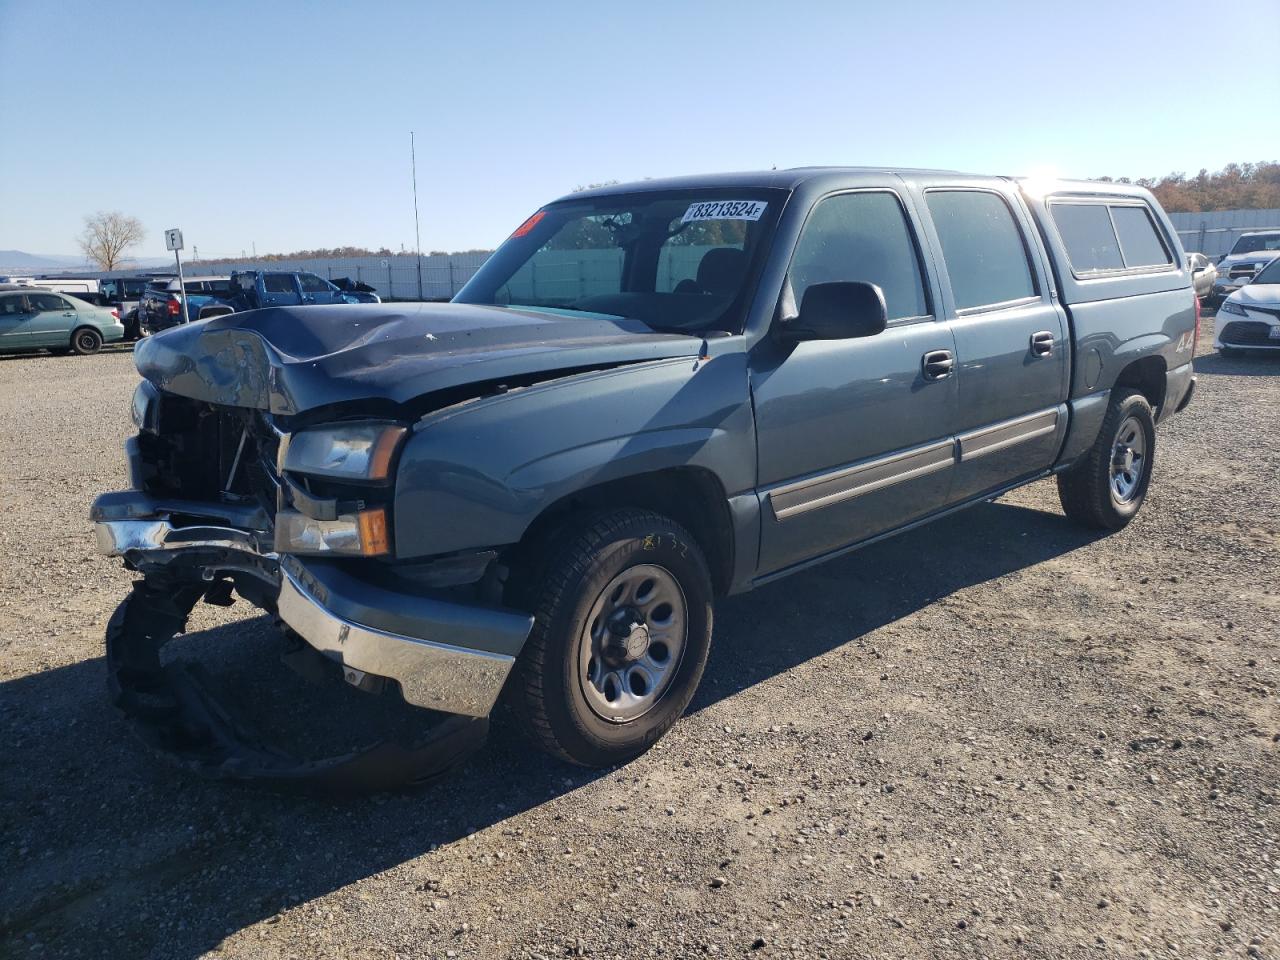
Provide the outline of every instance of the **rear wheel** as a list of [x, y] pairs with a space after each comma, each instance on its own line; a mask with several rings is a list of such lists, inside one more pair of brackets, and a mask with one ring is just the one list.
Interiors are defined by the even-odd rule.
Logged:
[[1142, 394], [1133, 390], [1122, 390], [1112, 399], [1095, 445], [1082, 461], [1057, 476], [1060, 500], [1067, 516], [1078, 523], [1099, 529], [1119, 530], [1136, 515], [1145, 499], [1154, 462], [1155, 444], [1155, 422], [1151, 406]]
[[675, 723], [693, 697], [709, 652], [712, 624], [712, 585], [706, 562], [691, 535], [671, 520], [644, 510], [617, 510], [591, 517], [580, 530], [555, 539], [544, 572], [523, 586], [535, 612], [535, 624], [514, 671], [510, 693], [514, 708], [537, 745], [557, 757], [586, 766], [606, 766], [625, 762], [647, 749]]
[[101, 348], [103, 341], [102, 335], [94, 328], [82, 327], [74, 331], [71, 338], [71, 348], [77, 355], [87, 355], [95, 353]]

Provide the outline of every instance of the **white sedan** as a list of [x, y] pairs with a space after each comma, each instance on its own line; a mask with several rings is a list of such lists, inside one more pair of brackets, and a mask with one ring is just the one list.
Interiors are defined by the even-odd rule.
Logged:
[[1231, 294], [1220, 306], [1216, 316], [1214, 346], [1225, 356], [1247, 349], [1272, 350], [1280, 351], [1280, 258], [1276, 258], [1259, 272], [1247, 283]]

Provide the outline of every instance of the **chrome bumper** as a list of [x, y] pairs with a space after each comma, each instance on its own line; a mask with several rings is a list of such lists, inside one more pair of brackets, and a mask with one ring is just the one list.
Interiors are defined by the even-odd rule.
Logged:
[[[165, 516], [108, 518], [96, 503], [93, 514], [100, 554], [125, 557], [145, 573], [150, 568], [170, 568], [189, 559], [192, 575], [209, 580], [232, 570], [279, 577], [278, 613], [284, 622], [319, 652], [342, 665], [350, 681], [362, 679], [351, 670], [397, 681], [407, 703], [439, 711], [484, 718], [492, 709], [532, 624], [532, 618], [519, 613], [482, 608], [395, 592], [328, 571], [327, 575], [291, 555], [282, 566], [254, 532], [226, 526], [174, 526]], [[398, 632], [363, 623], [339, 611], [360, 610], [360, 618], [375, 621], [394, 606], [394, 626], [411, 625], [412, 632]], [[444, 640], [460, 636], [477, 646], [455, 645]], [[122, 510], [114, 503], [110, 511], [118, 517]]]
[[283, 570], [278, 606], [279, 616], [314, 648], [342, 664], [345, 669], [397, 680], [407, 702], [425, 708], [477, 717], [488, 716], [513, 665], [515, 657], [445, 644], [424, 638], [394, 634], [348, 621], [327, 609], [287, 570]]

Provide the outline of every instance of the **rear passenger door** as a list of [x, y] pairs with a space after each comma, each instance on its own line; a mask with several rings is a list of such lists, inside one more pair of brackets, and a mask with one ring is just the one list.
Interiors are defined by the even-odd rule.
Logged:
[[[819, 200], [808, 215], [793, 252], [782, 299], [788, 312], [802, 302], [807, 287], [821, 282], [862, 281], [879, 285], [885, 296], [889, 326], [881, 333], [862, 338], [786, 343], [767, 337], [752, 350], [750, 379], [757, 431], [759, 489], [763, 503], [759, 573], [772, 573], [890, 530], [946, 506], [954, 459], [952, 430], [957, 382], [950, 369], [954, 346], [949, 324], [937, 317], [936, 289], [930, 282], [916, 225], [895, 178], [895, 188], [869, 188], [836, 193]], [[926, 373], [925, 357], [938, 359], [934, 372]]]
[[957, 349], [957, 463], [950, 495], [953, 502], [968, 500], [1048, 469], [1055, 460], [1065, 433], [1069, 343], [1065, 314], [1057, 302], [1039, 238], [1018, 196], [1004, 181], [954, 182], [937, 177], [920, 182], [930, 238], [943, 280], [943, 314], [951, 323]]

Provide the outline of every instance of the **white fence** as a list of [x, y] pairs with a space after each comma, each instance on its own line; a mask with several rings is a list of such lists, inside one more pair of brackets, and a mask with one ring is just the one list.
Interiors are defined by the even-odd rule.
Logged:
[[488, 252], [425, 256], [421, 260], [421, 288], [419, 284], [418, 258], [414, 255], [395, 255], [383, 258], [377, 257], [256, 261], [251, 259], [184, 264], [184, 274], [191, 277], [227, 274], [236, 270], [299, 271], [314, 273], [327, 279], [346, 277], [366, 283], [374, 287], [383, 299], [415, 300], [419, 299], [436, 300], [450, 299], [464, 285], [489, 256]]
[[1216, 258], [1229, 252], [1236, 239], [1244, 232], [1263, 230], [1280, 230], [1280, 209], [1257, 209], [1202, 212], [1174, 213], [1169, 215], [1186, 251], [1203, 253], [1211, 258]]

